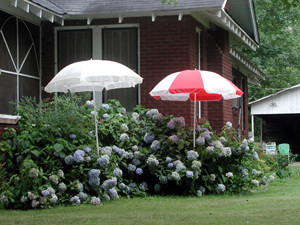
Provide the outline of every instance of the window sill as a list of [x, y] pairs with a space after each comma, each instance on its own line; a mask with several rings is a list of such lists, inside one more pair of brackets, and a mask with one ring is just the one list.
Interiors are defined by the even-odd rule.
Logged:
[[0, 123], [3, 124], [15, 124], [17, 123], [17, 119], [21, 117], [19, 116], [14, 116], [10, 115], [0, 114]]

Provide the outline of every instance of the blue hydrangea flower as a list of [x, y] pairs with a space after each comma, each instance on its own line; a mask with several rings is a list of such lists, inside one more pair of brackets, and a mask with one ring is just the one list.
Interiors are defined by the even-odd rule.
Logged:
[[184, 117], [180, 117], [178, 118], [173, 118], [173, 120], [179, 125], [177, 126], [184, 127], [185, 127], [185, 121]]
[[228, 172], [228, 174], [227, 172], [225, 176], [229, 178], [233, 176], [233, 173], [232, 172]]
[[196, 143], [201, 146], [203, 146], [205, 143], [205, 138], [200, 136], [200, 137], [196, 139]]
[[82, 150], [87, 153], [89, 153], [91, 150], [91, 148], [87, 146], [85, 146], [85, 148], [84, 146]]
[[119, 189], [123, 190], [124, 188], [125, 190], [126, 185], [124, 183], [120, 183], [119, 185]]
[[88, 136], [94, 136], [95, 138], [96, 134], [95, 136], [94, 131], [90, 131], [88, 134]]
[[197, 193], [197, 197], [202, 197], [203, 193], [199, 190], [198, 189], [196, 195]]
[[35, 208], [39, 205], [39, 201], [35, 200], [32, 200], [31, 206], [33, 207], [31, 208]]
[[120, 128], [121, 132], [125, 133], [126, 132], [129, 130], [127, 125], [126, 124], [122, 124]]
[[227, 123], [226, 121], [226, 126], [231, 127], [232, 127], [232, 123], [228, 121]]
[[144, 142], [148, 144], [152, 143], [154, 141], [155, 137], [155, 135], [154, 134], [150, 135], [149, 133], [146, 133], [144, 137]]
[[138, 151], [139, 149], [137, 145], [134, 145], [132, 148], [133, 151]]
[[160, 113], [153, 115], [152, 118], [153, 122], [158, 123], [162, 121], [163, 115]]
[[132, 160], [132, 164], [136, 166], [139, 166], [141, 162], [140, 161], [140, 160], [135, 158], [135, 159]]
[[117, 184], [117, 180], [114, 176], [114, 178], [104, 181], [103, 185], [102, 183], [102, 188], [106, 191], [107, 191], [116, 186]]
[[160, 184], [155, 184], [154, 189], [156, 192], [159, 192], [161, 187]]
[[88, 172], [88, 176], [91, 177], [99, 177], [99, 176], [101, 172], [99, 169], [92, 169]]
[[102, 117], [104, 118], [102, 119], [109, 119], [110, 118], [109, 114], [105, 113], [105, 115], [104, 113]]
[[48, 190], [44, 190], [40, 192], [42, 193], [41, 194], [45, 197], [50, 195], [50, 192]]
[[86, 100], [86, 104], [88, 108], [94, 108], [94, 101], [92, 100], [90, 101], [89, 99], [87, 102]]
[[75, 134], [71, 134], [69, 137], [72, 139], [76, 139], [76, 135]]
[[143, 191], [146, 191], [148, 188], [148, 186], [146, 182], [142, 182], [139, 186], [139, 189]]
[[115, 199], [119, 198], [117, 191], [115, 188], [113, 188], [108, 191], [109, 195], [111, 198], [111, 199]]
[[78, 196], [80, 200], [81, 201], [85, 201], [87, 199], [88, 195], [87, 194], [83, 192], [79, 192]]
[[117, 168], [113, 171], [113, 175], [117, 177], [121, 177], [123, 173], [121, 169]]
[[8, 202], [8, 198], [4, 195], [0, 197], [0, 200], [2, 204], [4, 204]]
[[159, 162], [154, 155], [150, 155], [146, 161], [146, 163], [150, 166], [158, 166], [159, 164]]
[[190, 160], [194, 160], [198, 158], [199, 156], [198, 152], [194, 151], [195, 150], [191, 150], [187, 152], [187, 159]]
[[100, 199], [102, 200], [100, 201], [110, 201], [110, 199], [109, 195], [105, 194], [103, 195], [102, 195]]
[[55, 190], [51, 187], [48, 187], [47, 190], [49, 191], [50, 195], [51, 195], [55, 194]]
[[214, 147], [212, 146], [208, 146], [206, 149], [206, 150], [209, 155], [213, 155], [215, 152]]
[[39, 173], [39, 170], [36, 168], [31, 168], [29, 171], [29, 177], [32, 178], [37, 178]]
[[136, 185], [132, 183], [129, 183], [128, 186], [134, 188], [136, 187]]
[[159, 113], [160, 112], [156, 109], [152, 109], [148, 111], [147, 111], [146, 115], [149, 119], [150, 118]]
[[171, 176], [173, 180], [178, 181], [181, 179], [179, 174], [176, 172], [172, 172]]
[[186, 177], [190, 178], [194, 176], [193, 172], [191, 171], [187, 171], [186, 173]]
[[176, 125], [175, 121], [172, 119], [167, 123], [168, 128], [171, 129], [175, 129]]
[[161, 184], [165, 184], [168, 183], [168, 180], [167, 176], [161, 176], [160, 175], [159, 180]]
[[63, 193], [67, 190], [67, 186], [62, 182], [58, 184], [58, 191], [61, 193]]
[[258, 153], [254, 151], [252, 155], [253, 160], [258, 160], [259, 158], [258, 154], [256, 154]]
[[144, 171], [140, 168], [137, 168], [136, 170], [136, 174], [141, 175], [143, 172]]
[[179, 138], [175, 135], [173, 135], [168, 138], [169, 142], [169, 144], [173, 144], [178, 142], [179, 140]]
[[129, 140], [129, 136], [125, 133], [122, 133], [120, 136], [120, 141], [124, 142]]
[[91, 202], [89, 202], [93, 205], [99, 205], [101, 201], [100, 198], [92, 196], [94, 197], [91, 198]]
[[100, 178], [98, 177], [89, 177], [89, 183], [92, 187], [96, 187], [100, 186]]
[[206, 190], [205, 187], [201, 186], [200, 185], [199, 190], [203, 193], [205, 193]]
[[81, 201], [80, 200], [78, 196], [75, 196], [71, 198], [70, 201], [72, 203], [77, 203], [75, 204], [79, 205]]
[[107, 110], [109, 110], [109, 105], [107, 104], [102, 104], [101, 107]]
[[55, 156], [59, 158], [60, 156], [58, 152], [54, 152], [54, 156]]
[[54, 193], [52, 196], [51, 194], [50, 202], [51, 204], [55, 204], [58, 200], [58, 198]]
[[129, 170], [127, 171], [134, 172], [136, 170], [136, 166], [132, 164], [129, 164], [127, 168]]
[[79, 163], [84, 161], [84, 158], [85, 152], [81, 150], [76, 150], [73, 157], [74, 157], [74, 162], [75, 160], [78, 164]]
[[69, 155], [65, 157], [65, 163], [68, 165], [70, 165], [74, 163], [74, 157], [71, 155]]
[[103, 167], [109, 164], [109, 161], [110, 159], [108, 155], [104, 155], [100, 157], [100, 159], [99, 157], [97, 161], [100, 166]]
[[52, 184], [56, 184], [54, 185], [58, 184], [59, 180], [58, 176], [56, 175], [51, 175], [49, 176], [49, 180]]
[[174, 164], [173, 163], [169, 163], [168, 166], [169, 168], [173, 168]]
[[161, 146], [160, 147], [160, 142], [158, 140], [154, 140], [151, 145], [150, 148], [154, 151], [155, 151], [159, 150]]
[[100, 149], [101, 154], [105, 154], [109, 156], [111, 156], [112, 150], [113, 149], [109, 146], [107, 146]]
[[173, 161], [172, 160], [172, 158], [168, 157], [166, 157], [166, 161], [169, 162]]
[[122, 107], [124, 108], [121, 108], [121, 114], [125, 115], [126, 113], [126, 108]]
[[211, 135], [212, 133], [213, 132], [205, 131], [204, 132], [200, 134], [200, 136], [205, 138], [206, 141], [210, 141], [211, 139], [210, 133]]
[[217, 191], [221, 193], [225, 191], [226, 188], [225, 185], [221, 184], [218, 184]]

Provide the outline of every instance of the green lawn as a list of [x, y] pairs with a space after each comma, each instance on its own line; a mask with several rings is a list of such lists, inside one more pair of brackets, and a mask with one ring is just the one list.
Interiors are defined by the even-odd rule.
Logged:
[[250, 194], [242, 196], [203, 196], [202, 198], [192, 197], [152, 197], [128, 199], [124, 198], [106, 203], [99, 206], [85, 205], [65, 207], [57, 207], [53, 209], [21, 211], [5, 210], [0, 210], [0, 224], [57, 224], [61, 225], [68, 224], [152, 224], [256, 224], [300, 224], [300, 177], [299, 175], [300, 167], [292, 167], [295, 171], [296, 175], [290, 179], [277, 179], [267, 186], [260, 187]]

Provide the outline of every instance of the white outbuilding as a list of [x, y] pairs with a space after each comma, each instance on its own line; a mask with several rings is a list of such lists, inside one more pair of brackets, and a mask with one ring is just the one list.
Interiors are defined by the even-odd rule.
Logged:
[[276, 142], [277, 144], [284, 143], [290, 143], [290, 149], [295, 153], [300, 153], [300, 84], [294, 86], [280, 91], [252, 102], [248, 104], [250, 108], [251, 114], [252, 133], [254, 139], [254, 126], [255, 118], [260, 118], [260, 123], [261, 135], [260, 140], [266, 142]]

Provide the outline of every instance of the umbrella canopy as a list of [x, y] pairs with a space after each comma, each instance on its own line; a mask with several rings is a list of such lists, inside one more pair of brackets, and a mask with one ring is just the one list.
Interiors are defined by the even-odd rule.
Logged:
[[157, 99], [175, 101], [186, 101], [189, 99], [199, 101], [218, 101], [223, 98], [224, 100], [238, 98], [244, 93], [229, 80], [214, 72], [209, 71], [191, 70], [186, 70], [181, 72], [177, 72], [169, 75], [157, 84], [150, 93], [150, 95]]
[[115, 89], [120, 88], [126, 88], [133, 87], [137, 84], [141, 84], [143, 80], [141, 77], [132, 70], [124, 65], [117, 62], [106, 60], [87, 60], [73, 63], [69, 65], [64, 68], [49, 82], [45, 88], [45, 91], [49, 93], [54, 92], [67, 92], [68, 90], [72, 92], [97, 91], [101, 91], [105, 88], [107, 90]]
[[243, 92], [229, 80], [214, 72], [209, 71], [191, 70], [184, 70], [186, 71], [177, 72], [169, 75], [162, 80], [154, 87], [150, 93], [151, 96], [157, 99], [165, 100], [170, 101], [186, 101], [189, 99], [194, 101], [194, 136], [193, 146], [195, 149], [195, 132], [196, 110], [196, 101], [218, 101], [223, 98], [224, 100], [237, 98], [242, 96]]
[[[93, 91], [93, 98], [95, 101], [95, 91], [101, 91], [104, 89], [108, 90], [122, 88], [129, 88], [142, 83], [143, 78], [141, 77], [132, 70], [124, 65], [117, 62], [106, 60], [88, 60], [86, 61], [81, 61], [73, 63], [69, 65], [64, 68], [49, 82], [45, 88], [45, 91], [49, 93], [56, 92], [65, 92], [69, 91], [74, 92], [82, 92]], [[98, 135], [98, 130], [97, 126], [98, 122], [96, 118], [96, 114], [94, 113], [95, 122], [96, 142], [96, 147], [98, 156], [99, 156]], [[96, 113], [96, 108], [96, 103], [94, 103], [94, 110]]]

